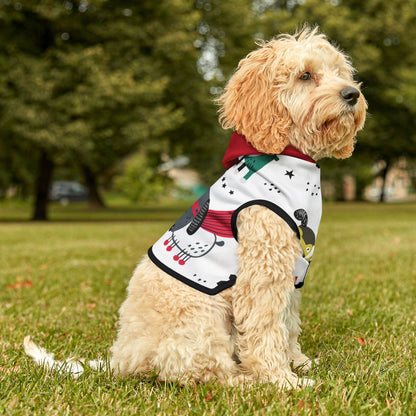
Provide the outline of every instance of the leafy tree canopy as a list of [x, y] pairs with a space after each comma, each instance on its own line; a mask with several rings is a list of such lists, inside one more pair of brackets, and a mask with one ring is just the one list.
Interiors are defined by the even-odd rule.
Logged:
[[[218, 124], [214, 99], [243, 56], [254, 47], [254, 39], [271, 37], [282, 32], [293, 32], [305, 23], [318, 24], [324, 32], [351, 56], [369, 104], [369, 117], [364, 132], [360, 134], [356, 154], [363, 160], [383, 159], [389, 162], [402, 155], [416, 158], [415, 116], [416, 108], [416, 86], [414, 72], [416, 56], [412, 41], [416, 38], [416, 0], [308, 0], [304, 1], [288, 0], [173, 0], [151, 1], [71, 0], [59, 2], [48, 0], [2, 0], [0, 4], [0, 134], [0, 186], [4, 188], [9, 183], [29, 183], [32, 176], [49, 178], [55, 164], [78, 164], [86, 178], [112, 176], [121, 160], [132, 153], [146, 154], [150, 168], [159, 162], [161, 152], [173, 155], [186, 153], [205, 178], [213, 178], [221, 169], [220, 161], [230, 133], [222, 131]], [[48, 161], [49, 175], [40, 175], [42, 165], [39, 161]]]

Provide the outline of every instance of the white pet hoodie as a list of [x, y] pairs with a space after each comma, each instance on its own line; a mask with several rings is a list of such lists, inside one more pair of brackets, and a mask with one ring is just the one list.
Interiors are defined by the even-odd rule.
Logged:
[[261, 205], [268, 208], [285, 220], [300, 240], [304, 255], [297, 260], [293, 272], [295, 288], [302, 287], [313, 253], [322, 211], [320, 176], [320, 169], [316, 162], [289, 145], [280, 155], [261, 154], [248, 143], [243, 136], [235, 132], [230, 139], [230, 145], [222, 162], [227, 169], [221, 178], [211, 186], [209, 190], [149, 249], [149, 257], [156, 265], [169, 274], [192, 287], [210, 295], [214, 295], [233, 285], [237, 279], [239, 266], [237, 257], [238, 233], [236, 225], [238, 215], [241, 210], [252, 205]]

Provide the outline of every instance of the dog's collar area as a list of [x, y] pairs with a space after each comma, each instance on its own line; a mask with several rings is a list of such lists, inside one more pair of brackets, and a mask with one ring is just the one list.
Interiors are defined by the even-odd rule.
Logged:
[[[222, 163], [225, 168], [228, 169], [238, 162], [240, 157], [244, 156], [253, 155], [261, 155], [265, 153], [257, 151], [251, 144], [247, 142], [246, 138], [242, 135], [234, 131], [230, 139], [229, 145], [225, 153]], [[281, 154], [281, 155], [285, 155], [298, 158], [315, 164], [317, 163], [311, 158], [292, 146], [287, 146]]]
[[316, 161], [307, 155], [306, 155], [300, 151], [296, 148], [292, 146], [287, 146], [281, 154], [284, 155], [286, 155], [298, 158], [312, 163], [316, 164]]

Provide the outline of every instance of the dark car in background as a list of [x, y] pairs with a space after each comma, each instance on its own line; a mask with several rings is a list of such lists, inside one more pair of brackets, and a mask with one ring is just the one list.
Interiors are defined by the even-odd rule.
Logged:
[[77, 182], [73, 181], [57, 181], [53, 182], [49, 192], [49, 201], [59, 202], [64, 205], [66, 205], [71, 202], [80, 202], [87, 201], [89, 193], [87, 188], [81, 184]]

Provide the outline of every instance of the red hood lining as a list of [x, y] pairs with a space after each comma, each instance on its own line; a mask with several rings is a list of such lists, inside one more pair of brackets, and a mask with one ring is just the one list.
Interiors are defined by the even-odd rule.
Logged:
[[[229, 145], [226, 151], [222, 162], [223, 166], [227, 169], [234, 165], [238, 160], [241, 156], [252, 155], [257, 155], [266, 154], [256, 150], [252, 145], [248, 143], [245, 137], [234, 131], [230, 139]], [[288, 146], [279, 154], [298, 158], [316, 164], [316, 162], [311, 158], [292, 146]]]

